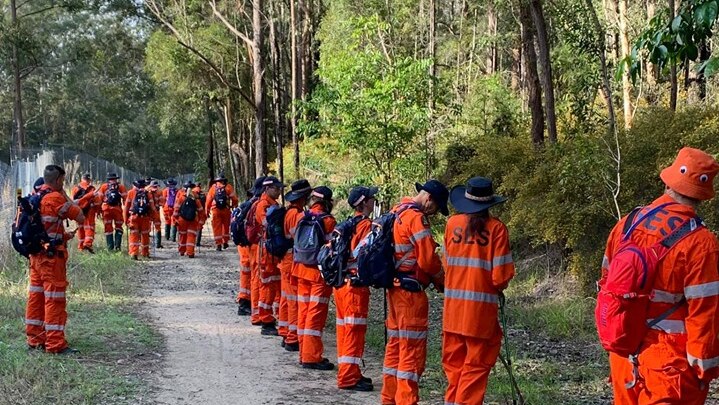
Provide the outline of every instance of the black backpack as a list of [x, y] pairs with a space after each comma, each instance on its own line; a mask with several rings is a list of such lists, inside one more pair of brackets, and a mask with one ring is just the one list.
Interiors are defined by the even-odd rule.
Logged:
[[329, 243], [322, 246], [318, 254], [318, 263], [321, 275], [327, 285], [339, 288], [344, 285], [348, 275], [347, 268], [348, 260], [351, 254], [350, 246], [352, 239], [356, 232], [356, 228], [359, 223], [367, 217], [362, 215], [350, 218], [337, 225], [332, 234], [332, 238]]
[[15, 220], [12, 225], [11, 241], [14, 249], [26, 258], [30, 255], [40, 253], [44, 248], [48, 244], [52, 245], [54, 241], [50, 239], [43, 224], [40, 209], [41, 201], [43, 197], [51, 192], [51, 190], [45, 190], [40, 193], [24, 197], [18, 197], [18, 211]]
[[197, 215], [196, 199], [188, 193], [184, 201], [179, 210], [179, 214], [181, 218], [185, 219], [187, 221], [194, 221]]
[[71, 199], [76, 200], [78, 200], [85, 196], [87, 192], [87, 189], [83, 188], [78, 186], [78, 189]]
[[146, 190], [142, 189], [138, 189], [134, 197], [130, 213], [140, 216], [147, 216], [150, 212], [151, 208], [149, 203], [148, 194]]
[[322, 221], [329, 214], [316, 214], [310, 211], [306, 211], [304, 216], [298, 223], [294, 239], [293, 254], [294, 262], [313, 266], [318, 264], [318, 254], [322, 246], [326, 244], [324, 227]]
[[108, 205], [113, 206], [119, 206], [121, 203], [122, 196], [119, 189], [119, 183], [108, 183], [108, 187], [105, 196], [105, 201]]
[[237, 245], [243, 247], [251, 246], [245, 231], [245, 221], [252, 205], [259, 199], [254, 197], [244, 202], [238, 207], [233, 210], [231, 215], [230, 232], [233, 242]]
[[279, 258], [283, 258], [289, 249], [293, 248], [293, 239], [289, 239], [285, 237], [284, 228], [284, 223], [287, 210], [284, 206], [274, 205], [267, 210], [266, 219], [266, 236], [265, 247], [268, 253]]
[[228, 198], [226, 189], [224, 185], [222, 186], [216, 185], [215, 190], [214, 200], [216, 208], [221, 209], [227, 208], [228, 204]]
[[371, 286], [375, 288], [392, 288], [397, 274], [396, 266], [393, 227], [398, 216], [407, 209], [419, 209], [415, 204], [404, 204], [395, 212], [389, 212], [382, 215], [373, 222], [371, 231], [359, 244], [355, 250], [354, 255], [357, 261], [357, 274], [349, 280], [353, 286]]

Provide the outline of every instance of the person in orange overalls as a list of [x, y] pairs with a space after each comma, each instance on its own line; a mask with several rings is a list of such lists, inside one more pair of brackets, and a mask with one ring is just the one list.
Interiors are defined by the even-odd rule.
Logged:
[[152, 196], [146, 189], [147, 185], [145, 179], [137, 179], [133, 184], [133, 188], [129, 191], [124, 208], [124, 215], [129, 231], [129, 247], [128, 252], [133, 260], [138, 260], [138, 255], [149, 258], [150, 233], [152, 225], [152, 221], [153, 213], [156, 209]]
[[230, 232], [230, 220], [232, 208], [238, 205], [238, 198], [231, 184], [228, 184], [228, 180], [222, 172], [215, 180], [213, 184], [209, 187], [205, 209], [207, 213], [211, 213], [212, 219], [212, 229], [217, 251], [229, 248]]
[[[253, 309], [256, 308], [256, 303], [260, 300], [257, 295], [253, 300], [253, 286], [252, 281], [254, 276], [252, 270], [256, 261], [257, 249], [254, 250], [254, 256], [251, 251], [252, 246], [243, 246], [237, 245], [240, 264], [239, 285], [237, 300], [238, 306], [238, 315], [243, 316], [248, 316], [253, 314]], [[248, 209], [260, 198], [262, 191], [262, 183], [264, 180], [264, 176], [255, 179], [253, 188], [247, 191], [247, 199], [243, 204], [249, 205], [245, 208]]]
[[[368, 287], [355, 287], [348, 281], [344, 286], [335, 289], [336, 327], [338, 365], [337, 388], [358, 391], [370, 391], [374, 389], [371, 379], [363, 376], [360, 367], [363, 358], [369, 308], [370, 292]], [[347, 203], [355, 210], [354, 217], [358, 220], [349, 248], [353, 251], [371, 230], [372, 221], [368, 218], [374, 210], [378, 188], [374, 187], [355, 187], [350, 192]], [[348, 271], [351, 275], [356, 274], [357, 264], [355, 259], [350, 258], [348, 262]]]
[[[295, 262], [293, 271], [298, 279], [298, 329], [300, 362], [303, 368], [322, 370], [333, 370], [334, 366], [328, 359], [323, 357], [324, 348], [322, 340], [322, 335], [328, 313], [328, 305], [333, 288], [326, 285], [317, 266], [303, 264]], [[334, 204], [332, 190], [325, 186], [320, 186], [313, 189], [311, 194], [309, 214], [318, 215], [326, 215], [321, 219], [325, 234], [325, 239], [329, 240], [336, 224], [336, 220], [330, 215]]]
[[[297, 278], [293, 274], [293, 256], [292, 249], [289, 249], [282, 260], [279, 266], [281, 274], [281, 294], [279, 310], [279, 333], [283, 337], [282, 346], [288, 351], [299, 351], [299, 341], [297, 333]], [[284, 199], [289, 203], [285, 217], [284, 227], [285, 235], [288, 239], [294, 239], [297, 224], [303, 216], [305, 207], [312, 190], [310, 183], [305, 178], [292, 183], [290, 192], [286, 194]]]
[[[108, 250], [115, 250], [120, 251], [122, 241], [124, 220], [123, 215], [123, 203], [127, 197], [127, 191], [124, 185], [119, 183], [119, 176], [114, 173], [109, 173], [107, 177], [107, 182], [103, 183], [95, 195], [102, 199], [102, 215], [104, 223], [104, 229]], [[113, 236], [113, 223], [114, 225], [114, 239]]]
[[174, 208], [178, 191], [177, 188], [177, 181], [173, 178], [168, 178], [166, 182], [166, 186], [162, 191], [162, 199], [164, 202], [162, 209], [164, 219], [165, 235], [166, 240], [175, 242], [176, 240], [177, 229], [174, 220]]
[[149, 179], [147, 188], [146, 188], [156, 209], [152, 213], [152, 232], [154, 232], [154, 246], [159, 249], [163, 248], [162, 241], [161, 212], [164, 208], [165, 201], [164, 203], [163, 195], [159, 188], [159, 181], [155, 179]]
[[81, 182], [71, 190], [71, 194], [74, 201], [83, 211], [85, 222], [82, 226], [77, 229], [78, 245], [78, 250], [94, 253], [93, 247], [95, 232], [95, 221], [101, 202], [100, 198], [95, 195], [95, 190], [90, 173], [85, 173], [82, 177]]
[[262, 229], [260, 232], [262, 236], [259, 244], [257, 260], [260, 270], [260, 290], [258, 306], [259, 308], [259, 320], [262, 324], [262, 335], [277, 336], [276, 321], [274, 315], [273, 306], [277, 295], [279, 295], [281, 277], [279, 268], [278, 267], [280, 260], [267, 252], [264, 247], [267, 224], [266, 215], [270, 207], [279, 205], [277, 201], [284, 187], [280, 180], [273, 176], [267, 176], [263, 182], [263, 192], [257, 204], [257, 207], [254, 213], [256, 222], [262, 224]]
[[[204, 224], [206, 218], [204, 209], [195, 190], [196, 185], [190, 181], [187, 181], [177, 195], [174, 207], [174, 221], [177, 226], [179, 236], [178, 249], [180, 256], [187, 254], [188, 258], [195, 258], [195, 243], [198, 231]], [[186, 200], [188, 202], [183, 209]]]
[[[679, 307], [651, 328], [643, 339], [637, 357], [638, 377], [633, 388], [626, 388], [626, 384], [635, 381], [633, 364], [626, 358], [610, 352], [609, 364], [615, 404], [670, 404], [699, 405], [706, 401], [710, 383], [719, 375], [719, 292], [719, 243], [713, 233], [704, 226], [677, 243], [659, 263], [648, 308], [648, 322], [665, 314], [679, 302]], [[642, 210], [639, 215], [661, 205], [670, 203], [643, 221], [632, 234], [632, 241], [641, 247], [647, 247], [661, 240], [684, 221], [694, 218], [699, 203], [714, 197], [713, 181], [719, 170], [719, 165], [711, 155], [697, 149], [683, 148], [672, 165], [664, 169], [660, 176], [666, 187], [665, 193]], [[609, 236], [602, 267], [602, 278], [606, 277], [611, 262], [623, 237], [622, 233], [627, 217], [623, 217], [616, 225]]]
[[30, 286], [25, 318], [27, 342], [29, 349], [44, 350], [49, 353], [60, 354], [71, 354], [77, 351], [68, 346], [64, 333], [67, 319], [66, 304], [66, 291], [68, 284], [66, 271], [68, 258], [67, 243], [75, 235], [65, 231], [64, 220], [74, 220], [80, 228], [84, 223], [85, 218], [81, 208], [71, 200], [64, 191], [65, 171], [62, 167], [51, 165], [45, 167], [43, 177], [44, 184], [35, 192], [41, 195], [40, 212], [45, 230], [52, 241], [42, 252], [30, 256]]
[[448, 382], [445, 398], [446, 404], [483, 404], [489, 375], [499, 355], [503, 336], [498, 317], [500, 297], [515, 273], [507, 228], [501, 221], [489, 214], [489, 208], [504, 202], [505, 198], [495, 195], [491, 180], [479, 176], [469, 180], [467, 185], [453, 188], [449, 198], [458, 213], [449, 218], [445, 229], [443, 261], [446, 269], [444, 295], [442, 362]]
[[405, 197], [392, 211], [398, 214], [394, 224], [393, 233], [398, 274], [395, 280], [395, 286], [387, 290], [387, 296], [389, 309], [386, 323], [388, 340], [385, 351], [381, 397], [382, 404], [416, 404], [419, 400], [419, 391], [418, 382], [425, 368], [428, 324], [428, 298], [424, 290], [431, 283], [441, 291], [444, 277], [440, 260], [435, 251], [437, 244], [433, 241], [428, 217], [440, 212], [444, 215], [448, 215], [447, 201], [449, 192], [443, 184], [436, 180], [429, 180], [423, 185], [416, 183], [418, 194], [413, 198]]

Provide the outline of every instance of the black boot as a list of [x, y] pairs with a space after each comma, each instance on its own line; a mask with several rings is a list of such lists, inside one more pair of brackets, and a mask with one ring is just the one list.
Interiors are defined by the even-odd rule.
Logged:
[[240, 299], [238, 303], [238, 315], [241, 316], [247, 316], [251, 315], [251, 310], [250, 303], [248, 300], [244, 299]]
[[115, 250], [120, 251], [122, 242], [123, 232], [122, 230], [116, 230], [114, 236], [114, 242]]
[[201, 242], [202, 234], [202, 229], [200, 229], [197, 234], [195, 246], [200, 246]]
[[113, 251], [114, 249], [114, 240], [113, 235], [106, 235], [106, 240], [108, 251]]
[[365, 381], [367, 380], [360, 379], [355, 385], [347, 387], [340, 387], [340, 389], [347, 390], [359, 391], [364, 392], [369, 392], [374, 390], [373, 384], [370, 382]]
[[229, 248], [229, 244], [227, 243], [225, 243], [222, 245], [223, 249], [227, 249]]
[[263, 323], [262, 325], [261, 334], [267, 336], [277, 336], [279, 335], [274, 322], [270, 322], [272, 323]]
[[163, 248], [162, 243], [161, 244], [162, 238], [161, 231], [158, 230], [155, 234], [155, 247], [160, 249]]
[[171, 241], [176, 242], [177, 231], [177, 227], [175, 226], [171, 226]]
[[166, 224], [164, 225], [165, 231], [165, 238], [168, 242], [170, 240], [171, 226], [170, 224]]
[[298, 352], [299, 350], [299, 343], [286, 343], [284, 347], [285, 350], [291, 352]]
[[325, 358], [321, 362], [315, 363], [302, 363], [302, 368], [318, 370], [327, 371], [333, 370], [334, 366], [329, 360]]

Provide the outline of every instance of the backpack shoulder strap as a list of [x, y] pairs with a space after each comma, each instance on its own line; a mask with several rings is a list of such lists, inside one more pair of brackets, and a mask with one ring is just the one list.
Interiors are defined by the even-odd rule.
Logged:
[[651, 322], [647, 322], [647, 327], [651, 329], [652, 327], [656, 325], [660, 322], [664, 320], [677, 310], [686, 302], [686, 298], [682, 296], [681, 300], [676, 303], [670, 308], [657, 317], [651, 320]]
[[622, 234], [623, 235], [627, 234], [627, 233], [633, 225], [634, 221], [639, 213], [643, 207], [639, 205], [639, 207], [634, 208], [628, 215], [623, 227]]
[[660, 241], [660, 244], [668, 250], [674, 246], [687, 236], [689, 235], [703, 226], [703, 221], [697, 216], [685, 220], [681, 225]]

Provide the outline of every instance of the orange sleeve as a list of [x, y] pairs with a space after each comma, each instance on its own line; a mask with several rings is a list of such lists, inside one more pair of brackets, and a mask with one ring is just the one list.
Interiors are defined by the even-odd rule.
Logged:
[[[74, 202], [65, 200], [65, 198], [59, 195], [57, 198], [57, 203], [60, 207], [58, 210], [58, 217], [61, 219], [67, 219], [79, 222], [84, 222], [84, 215], [81, 208]], [[52, 202], [55, 203], [55, 201]]]
[[325, 236], [325, 240], [328, 241], [331, 239], [331, 235], [335, 228], [337, 223], [335, 218], [333, 216], [329, 215], [323, 219], [324, 224]]
[[409, 225], [411, 233], [410, 241], [413, 245], [417, 260], [417, 265], [420, 270], [431, 277], [434, 277], [441, 274], [442, 270], [441, 261], [435, 251], [437, 245], [433, 239], [429, 225], [421, 214], [411, 216]]
[[119, 184], [119, 185], [118, 189], [123, 199], [127, 199], [128, 195], [128, 192], [126, 188], [123, 184]]
[[102, 200], [105, 193], [107, 189], [107, 183], [103, 183], [100, 187], [96, 192], [96, 196]]
[[497, 220], [498, 223], [492, 233], [492, 269], [491, 273], [492, 283], [497, 290], [504, 290], [507, 286], [509, 282], [515, 275], [515, 267], [510, 246], [509, 234], [506, 226]]
[[355, 234], [353, 236], [350, 247], [351, 251], [355, 251], [354, 250], [364, 238], [368, 235], [371, 230], [372, 223], [370, 219], [365, 218], [358, 223], [355, 230]]
[[266, 226], [266, 215], [269, 205], [266, 199], [260, 199], [257, 206], [255, 213], [255, 219], [258, 224], [262, 224], [263, 230]]
[[216, 192], [215, 191], [215, 186], [211, 184], [208, 191], [206, 200], [205, 209], [209, 215], [211, 209], [213, 204]]
[[176, 194], [176, 199], [173, 212], [173, 217], [177, 218], [178, 217], [179, 217], [180, 208], [184, 202], [185, 198], [185, 196], [184, 192], [182, 193], [178, 192], [177, 196]]
[[126, 220], [129, 218], [129, 212], [131, 208], [132, 200], [133, 202], [136, 193], [136, 189], [132, 189], [126, 194], [124, 208], [124, 216]]
[[196, 202], [198, 213], [198, 221], [203, 225], [207, 218], [207, 212], [205, 211], [199, 198], [197, 200], [196, 198]]
[[239, 202], [238, 196], [236, 194], [234, 188], [231, 184], [226, 184], [227, 192], [231, 202], [231, 207], [238, 206]]

